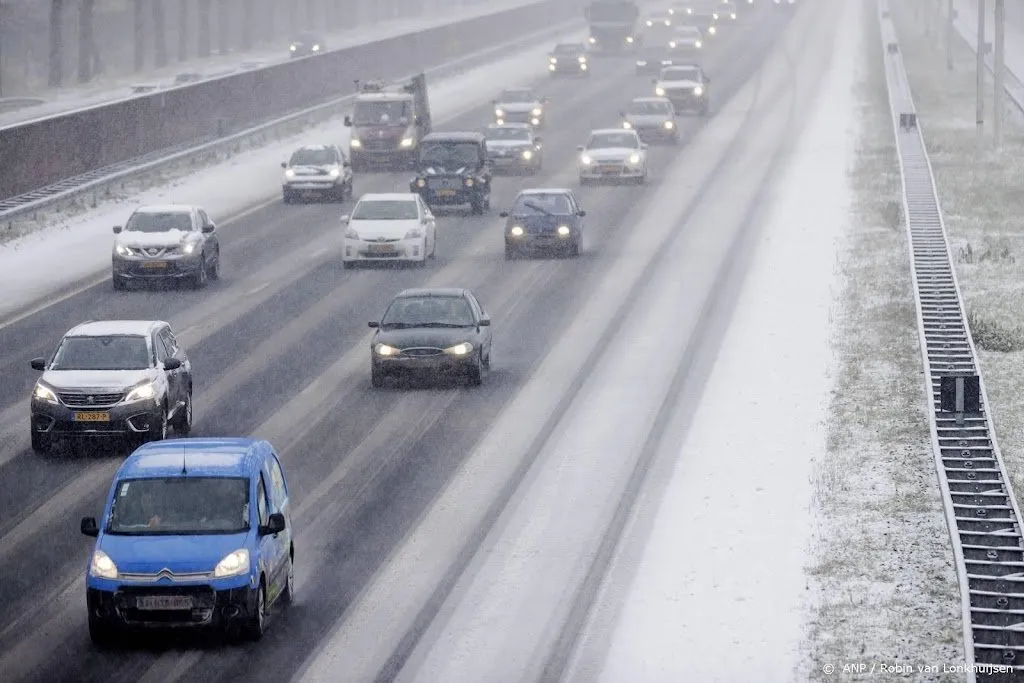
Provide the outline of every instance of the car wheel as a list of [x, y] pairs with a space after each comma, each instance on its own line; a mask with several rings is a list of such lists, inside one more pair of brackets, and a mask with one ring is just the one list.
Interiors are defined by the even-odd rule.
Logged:
[[371, 386], [374, 388], [383, 388], [385, 379], [385, 375], [382, 369], [372, 365], [371, 370]]
[[505, 246], [505, 260], [517, 260], [518, 256], [516, 249], [507, 243]]
[[212, 266], [208, 273], [208, 278], [211, 280], [219, 280], [220, 276], [220, 261], [219, 248], [215, 255], [214, 261]]
[[350, 179], [346, 187], [346, 198], [350, 200], [354, 197], [354, 180]]
[[472, 386], [480, 386], [482, 385], [486, 370], [486, 365], [481, 355], [477, 360], [476, 364], [468, 370], [468, 383]]
[[93, 615], [89, 615], [88, 623], [90, 639], [94, 646], [101, 649], [107, 649], [113, 646], [115, 642], [115, 634], [111, 626]]
[[284, 191], [282, 194], [283, 204], [291, 204], [295, 203], [295, 199], [294, 194], [288, 191]]
[[31, 433], [31, 447], [34, 453], [39, 454], [43, 454], [47, 453], [51, 450], [52, 442], [51, 435], [33, 431]]
[[151, 442], [156, 441], [161, 441], [167, 439], [168, 424], [167, 409], [165, 404], [161, 410], [158, 423], [150, 426], [150, 430], [145, 436], [145, 441]]
[[282, 593], [282, 602], [286, 605], [291, 605], [295, 603], [296, 596], [295, 589], [294, 566], [294, 555], [292, 554], [288, 561], [288, 567], [285, 587]]
[[121, 277], [114, 275], [112, 278], [112, 286], [115, 291], [121, 291], [126, 289], [127, 284], [125, 279]]
[[580, 247], [580, 243], [577, 239], [577, 241], [572, 242], [569, 251], [569, 255], [572, 257], [579, 257], [581, 249]]
[[192, 278], [192, 285], [193, 289], [201, 289], [205, 287], [207, 283], [207, 275], [208, 277], [205, 255], [201, 255], [200, 260], [200, 264], [196, 273]]
[[188, 436], [191, 431], [193, 419], [193, 403], [191, 389], [186, 396], [185, 403], [181, 410], [180, 418], [176, 416], [174, 427], [176, 435], [184, 436]]
[[482, 201], [478, 199], [474, 199], [471, 203], [471, 215], [482, 215], [484, 212], [484, 205]]
[[256, 594], [252, 612], [247, 621], [245, 627], [245, 633], [249, 640], [254, 641], [259, 641], [264, 635], [266, 628], [266, 619], [267, 611], [266, 590], [262, 578]]

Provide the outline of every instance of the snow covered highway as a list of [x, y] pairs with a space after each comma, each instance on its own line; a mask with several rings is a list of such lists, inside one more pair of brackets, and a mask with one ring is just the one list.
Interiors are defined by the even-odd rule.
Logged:
[[[578, 188], [578, 149], [592, 129], [619, 126], [623, 106], [653, 89], [629, 58], [593, 58], [588, 79], [551, 79], [540, 47], [466, 78], [431, 84], [436, 130], [475, 132], [491, 121], [498, 89], [530, 84], [550, 100], [543, 136], [544, 170], [535, 177], [495, 176], [491, 212], [479, 217], [438, 211], [438, 256], [423, 269], [341, 268], [339, 218], [352, 204], [288, 205], [262, 198], [218, 227], [223, 258], [220, 280], [201, 290], [113, 291], [108, 279], [53, 296], [53, 301], [0, 323], [0, 577], [0, 670], [12, 681], [401, 681], [494, 683], [556, 680], [660, 683], [690, 672], [694, 681], [797, 681], [799, 626], [761, 634], [779, 674], [765, 677], [748, 669], [675, 669], [655, 663], [662, 643], [680, 657], [724, 657], [740, 624], [802, 600], [799, 555], [752, 558], [735, 549], [726, 559], [779, 578], [775, 599], [721, 589], [728, 600], [751, 602], [713, 620], [696, 613], [709, 602], [690, 599], [670, 634], [695, 644], [653, 640], [642, 665], [621, 655], [649, 613], [620, 607], [632, 584], [635, 606], [678, 600], [678, 588], [651, 576], [651, 563], [678, 563], [678, 572], [700, 584], [717, 567], [671, 554], [641, 563], [619, 546], [643, 543], [634, 514], [657, 505], [656, 486], [687, 477], [672, 498], [690, 515], [734, 505], [768, 513], [728, 541], [765, 551], [758, 539], [785, 522], [794, 547], [808, 543], [810, 521], [798, 519], [811, 497], [808, 470], [823, 441], [814, 429], [831, 390], [827, 352], [833, 266], [846, 212], [843, 183], [851, 85], [860, 19], [857, 3], [825, 0], [788, 12], [766, 3], [754, 5], [710, 47], [701, 64], [713, 79], [711, 117], [681, 116], [682, 145], [650, 147], [648, 185]], [[66, 330], [86, 319], [158, 319], [172, 323], [191, 360], [196, 383], [194, 436], [251, 435], [270, 440], [282, 455], [293, 502], [298, 602], [277, 614], [261, 643], [223, 647], [185, 637], [105, 653], [88, 642], [83, 578], [91, 547], [79, 533], [78, 519], [98, 513], [122, 454], [34, 454], [29, 446], [28, 398], [38, 377], [28, 361], [49, 354]], [[482, 387], [370, 388], [368, 321], [377, 321], [393, 294], [410, 287], [465, 287], [475, 292], [492, 318], [494, 364]], [[506, 261], [498, 212], [510, 206], [520, 188], [572, 186], [588, 216], [581, 258]], [[796, 463], [784, 463], [782, 446], [711, 439], [693, 420], [729, 422], [728, 389], [712, 390], [723, 368], [759, 342], [780, 367], [752, 369], [791, 391], [753, 387], [733, 419], [756, 422], [774, 396], [790, 396], [788, 420], [808, 426]], [[408, 191], [409, 174], [355, 174], [355, 194]], [[683, 524], [679, 536], [694, 555], [713, 555], [716, 541]], [[18, 250], [0, 248], [0, 284], [19, 260]], [[746, 458], [759, 458], [760, 479], [733, 477]], [[800, 199], [817, 180], [816, 197], [801, 221]], [[804, 281], [794, 275], [801, 258], [815, 261]], [[802, 363], [818, 374], [806, 384], [794, 372]], [[718, 410], [701, 413], [707, 383]], [[348, 138], [340, 126], [325, 132], [332, 144]], [[33, 299], [46, 289], [12, 282]], [[43, 263], [18, 277], [44, 279]], [[93, 242], [110, 234], [82, 223]], [[662, 529], [657, 548], [673, 544], [673, 534]], [[205, 201], [175, 189], [175, 202]], [[277, 169], [259, 181], [276, 191]], [[803, 333], [796, 326], [806, 316], [818, 326]], [[770, 479], [777, 464], [790, 478]], [[623, 578], [642, 565], [638, 583]], [[814, 156], [829, 148], [830, 164]]]

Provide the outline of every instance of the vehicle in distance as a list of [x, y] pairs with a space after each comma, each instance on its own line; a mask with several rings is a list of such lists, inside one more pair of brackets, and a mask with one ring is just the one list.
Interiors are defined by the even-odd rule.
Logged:
[[[793, 6], [796, 4], [796, 0], [774, 0], [774, 4], [778, 6]], [[748, 0], [748, 3], [752, 3], [752, 0]]]
[[587, 61], [586, 46], [581, 43], [562, 43], [557, 45], [548, 56], [548, 70], [552, 76], [565, 74], [585, 76], [589, 75], [589, 66]]
[[635, 130], [642, 141], [646, 143], [661, 142], [667, 142], [671, 144], [679, 144], [679, 131], [675, 121], [675, 111], [671, 101], [664, 97], [640, 97], [632, 100], [626, 110], [621, 113], [624, 128]]
[[491, 185], [491, 173], [485, 136], [481, 133], [453, 132], [449, 133], [433, 133], [424, 138], [420, 146], [416, 177], [410, 182], [410, 191], [419, 194], [428, 207], [469, 205], [472, 214], [479, 215], [490, 209]]
[[86, 575], [88, 625], [92, 643], [102, 648], [119, 643], [125, 632], [172, 627], [240, 631], [250, 640], [259, 640], [264, 634], [272, 608], [294, 602], [294, 550], [288, 486], [278, 457], [269, 442], [243, 438], [195, 438], [170, 440], [140, 447], [123, 462], [115, 475], [100, 518], [84, 517], [79, 525], [82, 534], [96, 539]]
[[737, 7], [732, 2], [722, 2], [717, 5], [713, 13], [714, 18], [719, 21], [726, 20], [736, 20], [738, 15], [737, 12]]
[[583, 239], [585, 211], [581, 209], [574, 193], [568, 189], [530, 189], [519, 192], [511, 210], [501, 212], [500, 216], [507, 219], [505, 227], [505, 259], [510, 260], [528, 253], [544, 252], [562, 254], [574, 257], [579, 255]]
[[494, 122], [498, 124], [509, 123], [527, 123], [537, 128], [543, 127], [545, 123], [545, 107], [548, 98], [539, 97], [535, 91], [529, 88], [510, 88], [502, 91], [492, 102], [494, 106]]
[[326, 43], [322, 36], [309, 32], [303, 32], [290, 42], [289, 51], [291, 58], [305, 57], [322, 53], [326, 50]]
[[671, 27], [674, 20], [673, 14], [667, 10], [662, 12], [656, 12], [648, 16], [644, 22], [644, 26], [648, 28], [653, 28], [659, 25], [665, 27]]
[[674, 64], [673, 56], [670, 51], [660, 47], [653, 49], [648, 46], [645, 46], [642, 57], [636, 61], [636, 71], [637, 75], [641, 75], [660, 74], [661, 70]]
[[505, 124], [491, 124], [485, 131], [487, 153], [493, 171], [524, 172], [532, 175], [540, 171], [543, 164], [543, 150], [541, 144], [541, 138], [537, 137], [529, 124], [517, 123], [507, 123]]
[[718, 33], [717, 20], [712, 12], [695, 12], [687, 18], [687, 23], [699, 29], [702, 33], [704, 42]]
[[675, 32], [668, 44], [669, 48], [679, 53], [696, 52], [703, 49], [703, 35], [701, 31], [698, 27], [691, 25], [684, 25], [677, 27]]
[[163, 321], [94, 321], [77, 325], [65, 334], [51, 357], [32, 359], [30, 367], [43, 373], [34, 387], [30, 403], [31, 446], [35, 453], [45, 454], [56, 441], [113, 438], [139, 443], [165, 439], [170, 426], [178, 435], [188, 435], [192, 425], [193, 376], [190, 362], [168, 323]]
[[281, 162], [284, 173], [282, 191], [284, 203], [291, 204], [300, 199], [324, 198], [339, 202], [352, 197], [353, 188], [353, 175], [349, 161], [337, 145], [307, 145], [296, 150], [287, 162]]
[[411, 262], [424, 267], [427, 257], [434, 258], [436, 250], [436, 219], [417, 193], [380, 193], [362, 195], [351, 214], [342, 216], [341, 222], [345, 228], [342, 262], [347, 267], [357, 262]]
[[132, 213], [124, 226], [113, 226], [114, 240], [112, 255], [112, 285], [115, 290], [124, 290], [129, 282], [184, 281], [195, 288], [205, 287], [209, 280], [217, 280], [220, 275], [220, 251], [216, 225], [202, 207], [186, 205], [155, 205], [140, 207]]
[[593, 0], [584, 7], [584, 13], [589, 29], [588, 43], [592, 51], [607, 54], [615, 54], [634, 49], [639, 46], [640, 38], [637, 34], [637, 25], [639, 21], [640, 11], [636, 4], [628, 0]]
[[392, 299], [380, 321], [370, 321], [369, 327], [377, 329], [370, 343], [371, 363], [371, 383], [374, 388], [382, 388], [387, 378], [417, 374], [467, 380], [470, 385], [480, 385], [490, 368], [492, 339], [491, 320], [474, 294], [467, 289], [445, 288], [423, 288], [403, 290]]
[[668, 11], [671, 16], [678, 17], [693, 14], [694, 9], [692, 5], [685, 3], [675, 3], [669, 7]]
[[592, 131], [586, 144], [579, 147], [580, 155], [578, 167], [579, 179], [581, 186], [596, 181], [631, 181], [637, 184], [644, 184], [647, 179], [647, 145], [641, 141], [635, 130], [616, 129], [601, 129]]
[[670, 100], [676, 112], [695, 111], [704, 116], [709, 113], [709, 99], [708, 86], [710, 79], [697, 64], [667, 66], [658, 78], [654, 79], [655, 93], [656, 97], [664, 97]]
[[349, 157], [354, 171], [375, 167], [383, 169], [404, 170], [414, 168], [418, 143], [433, 130], [425, 74], [420, 74], [408, 80], [390, 84], [380, 81], [356, 82], [358, 93], [354, 101], [352, 113], [344, 118], [344, 125], [351, 128]]

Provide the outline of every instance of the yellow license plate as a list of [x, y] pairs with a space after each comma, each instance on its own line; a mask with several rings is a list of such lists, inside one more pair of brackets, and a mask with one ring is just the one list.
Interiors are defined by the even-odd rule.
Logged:
[[156, 261], [154, 262], [146, 262], [142, 264], [142, 268], [155, 269], [162, 269], [167, 268], [167, 262], [161, 261]]
[[447, 197], [452, 197], [456, 195], [456, 190], [450, 189], [446, 189], [444, 190], [438, 190], [437, 192], [438, 196]]
[[369, 253], [391, 253], [395, 251], [395, 247], [392, 245], [387, 244], [383, 245], [369, 245]]
[[75, 422], [109, 422], [110, 417], [108, 412], [75, 412], [74, 416]]

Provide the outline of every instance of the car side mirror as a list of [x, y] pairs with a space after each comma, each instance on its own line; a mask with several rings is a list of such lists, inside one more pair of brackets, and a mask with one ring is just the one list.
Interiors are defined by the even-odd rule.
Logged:
[[209, 234], [214, 232], [216, 228], [215, 224], [209, 223], [202, 227], [202, 233]]
[[116, 234], [120, 234], [122, 231], [122, 226], [113, 226], [113, 233]]
[[345, 168], [351, 168], [351, 162], [348, 158], [342, 160], [342, 167]]
[[626, 118], [626, 112], [622, 111], [620, 111], [619, 114], [621, 118]]
[[651, 81], [651, 83], [656, 85], [658, 83], [658, 79], [656, 78], [652, 78]]
[[509, 213], [508, 211], [502, 211], [499, 213], [499, 217], [504, 218], [508, 218], [510, 214]]
[[180, 359], [176, 358], [168, 358], [163, 362], [163, 366], [165, 371], [172, 371], [178, 369], [182, 367], [182, 363]]
[[272, 535], [280, 533], [286, 529], [286, 521], [284, 515], [279, 512], [271, 514], [266, 525], [261, 525], [258, 530], [260, 536]]
[[706, 76], [705, 75], [703, 79], [705, 83], [710, 83], [712, 79], [710, 77]]
[[45, 371], [46, 362], [44, 358], [35, 358], [30, 361], [30, 365], [32, 369], [39, 371]]
[[346, 215], [342, 215], [339, 219], [340, 223], [345, 224], [349, 223], [350, 219], [350, 215], [344, 214]]
[[577, 148], [578, 151], [583, 151], [585, 150], [585, 146], [583, 145], [578, 145]]
[[281, 162], [281, 168], [286, 169], [288, 168], [288, 163], [286, 162]]
[[491, 320], [488, 318], [481, 318], [479, 322], [479, 326], [484, 327], [489, 327], [491, 324]]
[[96, 518], [92, 517], [82, 517], [80, 524], [80, 530], [82, 534], [91, 537], [98, 537], [99, 533], [99, 527]]
[[539, 146], [542, 142], [542, 138], [540, 137], [534, 137], [534, 142]]
[[368, 323], [368, 327], [376, 329], [380, 326], [379, 322], [375, 321], [371, 321], [369, 322]]
[[346, 127], [353, 127], [353, 123], [351, 117], [352, 116], [346, 115], [343, 120], [343, 125]]
[[422, 124], [422, 117], [418, 115], [414, 115], [413, 120], [414, 124], [418, 126]]
[[577, 216], [581, 217], [585, 217], [586, 215], [586, 211], [584, 210], [580, 210], [577, 212]]
[[496, 105], [498, 104], [498, 100], [496, 99], [492, 99], [491, 102], [492, 104]]

